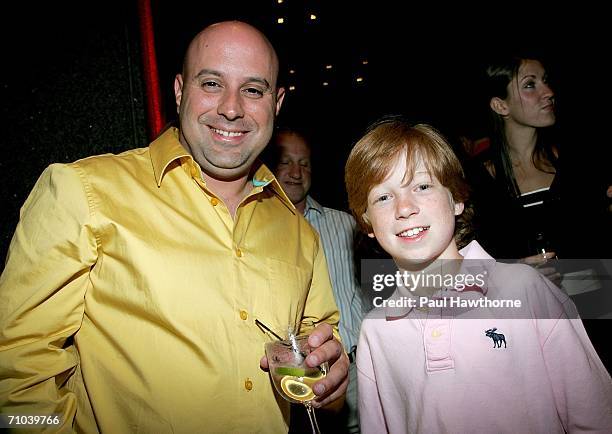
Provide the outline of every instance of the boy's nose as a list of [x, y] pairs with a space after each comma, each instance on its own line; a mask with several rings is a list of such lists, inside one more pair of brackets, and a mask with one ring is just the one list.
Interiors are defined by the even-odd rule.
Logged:
[[420, 210], [418, 206], [415, 201], [410, 198], [405, 197], [403, 198], [399, 198], [396, 208], [396, 219], [405, 219], [409, 217], [414, 214], [418, 214]]

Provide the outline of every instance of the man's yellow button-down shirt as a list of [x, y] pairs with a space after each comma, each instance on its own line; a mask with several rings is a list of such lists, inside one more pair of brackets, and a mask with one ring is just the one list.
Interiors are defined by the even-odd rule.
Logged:
[[268, 374], [258, 367], [269, 337], [254, 323], [257, 319], [281, 335], [291, 326], [298, 326], [304, 332], [323, 320], [336, 326], [338, 318], [324, 257], [316, 233], [291, 204], [268, 169], [262, 165], [253, 176], [253, 189], [232, 218], [223, 201], [205, 186], [200, 168], [177, 140], [177, 130], [171, 129], [147, 147], [115, 155], [96, 156], [65, 165], [51, 165], [41, 176], [24, 205], [0, 282], [0, 407], [5, 414], [61, 414], [68, 432], [72, 423], [77, 431], [114, 433], [287, 432], [288, 405], [274, 393]]

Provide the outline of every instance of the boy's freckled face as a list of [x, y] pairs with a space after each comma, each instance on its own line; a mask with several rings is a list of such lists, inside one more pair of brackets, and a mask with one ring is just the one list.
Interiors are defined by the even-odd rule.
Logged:
[[449, 190], [440, 184], [436, 177], [430, 175], [421, 158], [416, 164], [413, 179], [406, 179], [406, 154], [402, 153], [398, 157], [385, 180], [371, 189], [368, 195], [368, 205], [364, 217], [372, 227], [373, 231], [369, 236], [376, 238], [381, 246], [392, 256], [399, 265], [426, 264], [436, 259], [461, 259], [454, 240], [455, 217], [463, 211], [463, 203], [454, 204]]

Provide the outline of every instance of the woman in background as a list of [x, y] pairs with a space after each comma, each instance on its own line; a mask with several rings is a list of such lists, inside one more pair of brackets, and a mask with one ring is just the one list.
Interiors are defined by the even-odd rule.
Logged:
[[[497, 258], [515, 259], [533, 266], [571, 295], [579, 307], [592, 340], [608, 367], [612, 362], [602, 322], [586, 319], [611, 315], [610, 281], [604, 277], [608, 273], [597, 258], [610, 257], [610, 226], [607, 212], [605, 174], [595, 169], [598, 165], [596, 145], [585, 139], [584, 126], [576, 129], [584, 143], [571, 142], [574, 155], [585, 155], [583, 165], [573, 159], [564, 158], [562, 152], [552, 134], [556, 121], [554, 92], [550, 85], [544, 64], [534, 56], [510, 56], [488, 64], [486, 71], [486, 95], [493, 121], [489, 148], [466, 164], [466, 174], [472, 189], [472, 198], [475, 214], [473, 222], [476, 236], [485, 249]], [[566, 260], [581, 258], [594, 259], [586, 265], [577, 261], [550, 261], [557, 256]]]
[[559, 228], [554, 217], [560, 211], [559, 158], [559, 148], [545, 137], [544, 128], [554, 125], [556, 120], [554, 93], [548, 82], [546, 70], [539, 60], [514, 57], [500, 62], [490, 64], [487, 69], [487, 95], [493, 119], [493, 124], [490, 147], [467, 167], [468, 176], [471, 182], [476, 213], [476, 230], [483, 245], [498, 258], [522, 258], [527, 263], [538, 265], [555, 256], [559, 247]]

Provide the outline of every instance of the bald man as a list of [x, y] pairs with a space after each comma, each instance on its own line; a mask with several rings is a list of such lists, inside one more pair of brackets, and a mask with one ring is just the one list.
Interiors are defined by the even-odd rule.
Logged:
[[277, 85], [278, 59], [266, 36], [242, 22], [222, 22], [206, 28], [193, 39], [186, 52], [182, 73], [177, 75], [174, 86], [180, 128], [167, 130], [147, 147], [113, 155], [95, 156], [69, 164], [53, 164], [44, 171], [23, 207], [0, 283], [0, 403], [4, 425], [11, 415], [55, 416], [44, 422], [51, 432], [166, 433], [220, 432], [286, 432], [288, 428], [288, 404], [274, 393], [267, 371], [264, 344], [273, 338], [266, 328], [282, 335], [290, 328], [300, 333], [311, 333], [309, 341], [315, 350], [306, 360], [311, 367], [327, 361], [332, 366], [327, 377], [314, 385], [317, 408], [343, 396], [347, 386], [348, 359], [337, 339], [338, 315], [319, 238], [281, 189], [271, 172], [255, 159], [269, 141], [285, 92]]

